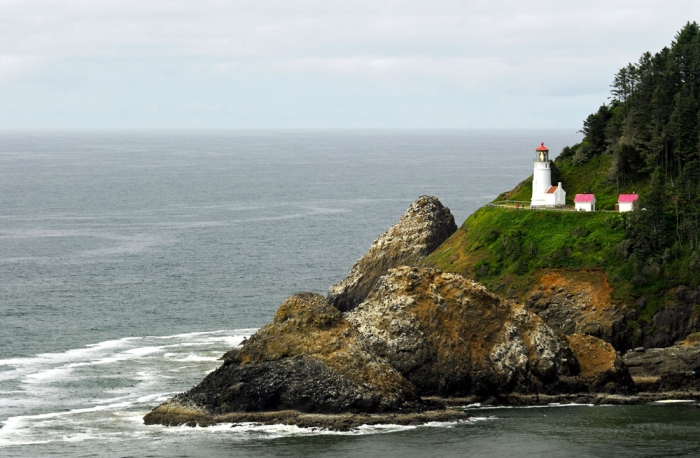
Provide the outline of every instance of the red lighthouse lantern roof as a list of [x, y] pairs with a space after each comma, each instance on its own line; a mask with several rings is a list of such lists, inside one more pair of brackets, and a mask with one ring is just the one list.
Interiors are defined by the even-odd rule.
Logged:
[[538, 151], [549, 151], [549, 149], [545, 146], [543, 142], [542, 142], [540, 146], [535, 150]]

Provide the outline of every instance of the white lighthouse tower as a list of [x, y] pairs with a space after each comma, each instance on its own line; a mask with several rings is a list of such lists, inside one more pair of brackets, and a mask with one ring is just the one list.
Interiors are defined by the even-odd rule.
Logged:
[[533, 162], [534, 166], [532, 186], [532, 194], [531, 207], [561, 207], [565, 206], [565, 198], [566, 194], [560, 181], [557, 186], [552, 186], [551, 179], [551, 162], [548, 157], [549, 149], [542, 143], [536, 150], [536, 156]]

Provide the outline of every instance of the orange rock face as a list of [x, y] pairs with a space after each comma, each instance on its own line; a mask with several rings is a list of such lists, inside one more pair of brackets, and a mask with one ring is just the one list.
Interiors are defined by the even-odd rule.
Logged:
[[629, 311], [625, 305], [613, 300], [611, 288], [604, 273], [600, 271], [568, 271], [561, 270], [545, 272], [536, 286], [530, 293], [526, 303], [527, 308], [546, 321], [548, 325], [565, 334], [586, 334], [595, 336], [618, 345], [617, 339], [624, 338], [623, 326], [626, 315]]

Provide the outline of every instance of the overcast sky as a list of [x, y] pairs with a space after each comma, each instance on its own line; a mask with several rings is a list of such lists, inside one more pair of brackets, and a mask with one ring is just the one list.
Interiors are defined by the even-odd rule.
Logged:
[[647, 51], [655, 52], [668, 45], [686, 21], [700, 20], [700, 0], [550, 0], [403, 0], [342, 0], [0, 0], [0, 128], [17, 128], [575, 128], [609, 96], [609, 85], [617, 70]]

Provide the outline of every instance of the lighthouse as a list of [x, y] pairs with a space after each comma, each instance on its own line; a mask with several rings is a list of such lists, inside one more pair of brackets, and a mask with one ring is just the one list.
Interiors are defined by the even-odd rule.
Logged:
[[549, 159], [549, 149], [542, 143], [536, 150], [536, 156], [533, 162], [534, 166], [532, 186], [532, 194], [531, 207], [561, 207], [565, 206], [565, 198], [566, 194], [560, 181], [557, 186], [552, 186], [551, 179], [551, 162]]

